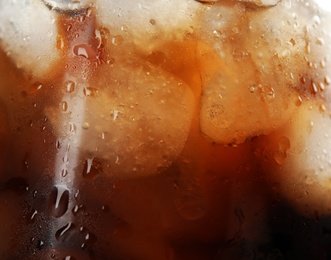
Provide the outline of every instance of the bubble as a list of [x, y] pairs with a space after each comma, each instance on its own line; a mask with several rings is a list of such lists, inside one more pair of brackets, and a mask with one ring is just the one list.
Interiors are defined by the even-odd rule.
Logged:
[[49, 201], [49, 210], [52, 216], [56, 218], [58, 218], [62, 216], [67, 212], [69, 203], [69, 191], [65, 186], [57, 185], [52, 189], [52, 190], [50, 194]]

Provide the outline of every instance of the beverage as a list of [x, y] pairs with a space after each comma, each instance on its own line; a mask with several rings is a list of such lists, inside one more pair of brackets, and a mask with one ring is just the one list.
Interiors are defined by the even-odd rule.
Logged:
[[0, 7], [0, 167], [0, 259], [327, 259], [331, 256], [330, 185], [331, 139], [330, 126], [330, 22], [327, 11], [313, 1], [260, 1], [256, 0], [216, 1], [172, 0], [112, 1], [0, 0]]

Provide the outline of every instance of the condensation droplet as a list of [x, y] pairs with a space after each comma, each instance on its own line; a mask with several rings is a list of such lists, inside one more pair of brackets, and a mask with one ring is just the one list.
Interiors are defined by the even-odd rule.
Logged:
[[55, 145], [57, 150], [59, 150], [61, 146], [61, 144], [59, 140], [57, 140]]
[[80, 45], [75, 45], [73, 49], [73, 53], [77, 56], [79, 56], [83, 57], [87, 59], [93, 60], [97, 60], [98, 58], [98, 53], [92, 49], [93, 48], [86, 44], [78, 44]]
[[28, 214], [27, 219], [27, 223], [30, 224], [34, 222], [36, 217], [38, 213], [38, 211], [34, 209]]
[[49, 210], [52, 216], [58, 218], [62, 216], [67, 212], [69, 203], [69, 190], [64, 186], [58, 185], [54, 187], [53, 186], [49, 199]]
[[90, 128], [90, 124], [88, 122], [84, 122], [82, 126], [82, 127], [84, 130], [88, 130]]
[[84, 206], [82, 205], [75, 205], [72, 210], [73, 215], [75, 215], [76, 216], [79, 212], [84, 210]]
[[302, 105], [303, 101], [301, 97], [302, 96], [297, 96], [297, 99], [295, 101], [295, 105], [299, 107], [300, 106]]
[[291, 143], [290, 145], [290, 140], [286, 137], [281, 137], [278, 142], [278, 149], [274, 154], [274, 160], [275, 160], [277, 164], [281, 165], [284, 164], [285, 160], [286, 160], [288, 151], [290, 149]]
[[67, 93], [73, 93], [75, 90], [75, 82], [71, 81], [67, 81], [63, 84], [65, 85], [65, 89]]
[[66, 112], [68, 109], [68, 103], [65, 101], [63, 101], [61, 106], [63, 111]]
[[275, 92], [274, 90], [270, 85], [266, 84], [261, 87], [261, 100], [265, 102], [269, 102], [275, 98]]
[[70, 239], [75, 232], [76, 227], [75, 226], [73, 223], [69, 222], [69, 223], [62, 227], [58, 230], [56, 231], [55, 236], [58, 241], [64, 242], [70, 240]]
[[64, 40], [62, 36], [60, 35], [58, 35], [57, 38], [56, 46], [58, 50], [59, 48], [61, 51], [64, 47]]
[[68, 174], [68, 173], [67, 169], [62, 169], [61, 174], [61, 175], [63, 178], [67, 176]]
[[123, 37], [120, 35], [116, 35], [112, 37], [111, 41], [113, 45], [118, 46], [123, 42]]
[[93, 178], [97, 175], [102, 172], [102, 165], [100, 161], [96, 158], [92, 157], [87, 159], [84, 164], [83, 175], [84, 178]]

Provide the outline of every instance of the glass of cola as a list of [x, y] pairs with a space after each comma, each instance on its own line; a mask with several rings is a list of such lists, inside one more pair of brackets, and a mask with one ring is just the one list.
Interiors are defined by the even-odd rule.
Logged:
[[208, 259], [331, 259], [331, 25], [330, 6], [325, 0], [168, 0], [0, 0], [0, 259], [6, 259]]

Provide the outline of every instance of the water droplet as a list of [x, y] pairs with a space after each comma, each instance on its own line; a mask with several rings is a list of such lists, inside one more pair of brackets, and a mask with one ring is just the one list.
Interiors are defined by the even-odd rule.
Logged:
[[101, 31], [98, 29], [96, 29], [95, 32], [95, 37], [98, 41], [98, 45], [97, 48], [100, 48], [102, 44], [102, 40]]
[[43, 85], [41, 84], [43, 83], [37, 82], [31, 85], [29, 90], [29, 94], [36, 94], [41, 88], [42, 90]]
[[68, 108], [68, 103], [65, 101], [63, 101], [61, 106], [63, 111], [66, 112]]
[[105, 205], [102, 205], [101, 210], [106, 213], [109, 213], [110, 211], [110, 210], [109, 206]]
[[84, 210], [84, 206], [82, 205], [75, 205], [72, 210], [73, 215], [77, 216], [79, 212]]
[[39, 249], [39, 250], [43, 248], [44, 244], [45, 243], [41, 240], [39, 240], [37, 244], [37, 249]]
[[76, 133], [76, 127], [74, 123], [70, 122], [69, 123], [69, 132], [73, 134]]
[[295, 105], [299, 107], [300, 106], [301, 106], [303, 101], [301, 97], [302, 96], [297, 96], [297, 99], [295, 101]]
[[80, 190], [77, 190], [74, 195], [75, 200], [78, 200], [80, 195]]
[[93, 178], [102, 172], [102, 165], [101, 161], [100, 161], [96, 158], [92, 157], [87, 159], [84, 164], [83, 177], [86, 178]]
[[317, 37], [316, 42], [316, 43], [320, 45], [324, 45], [325, 43], [324, 39], [321, 37]]
[[323, 104], [322, 103], [319, 107], [319, 108], [321, 112], [325, 112], [326, 110], [326, 106]]
[[65, 89], [67, 93], [73, 93], [75, 89], [75, 82], [71, 81], [67, 81], [63, 84], [65, 85]]
[[90, 128], [90, 124], [88, 122], [84, 122], [82, 126], [82, 127], [84, 130], [88, 130]]
[[30, 224], [34, 222], [35, 221], [35, 217], [36, 217], [38, 213], [37, 210], [33, 209], [27, 216], [27, 223]]
[[73, 235], [75, 232], [76, 228], [74, 224], [70, 222], [69, 223], [62, 227], [58, 230], [56, 231], [55, 236], [58, 241], [64, 242], [70, 240]]
[[119, 111], [115, 109], [113, 112], [113, 121], [117, 121], [116, 120], [118, 117]]
[[60, 150], [61, 146], [61, 144], [59, 140], [57, 140], [55, 145], [57, 150]]
[[112, 37], [111, 41], [113, 45], [118, 46], [122, 43], [124, 39], [123, 38], [121, 35], [116, 35]]
[[255, 85], [251, 85], [249, 88], [250, 93], [254, 93], [256, 89], [256, 86]]
[[83, 94], [87, 97], [93, 97], [97, 95], [98, 91], [96, 88], [86, 87], [83, 89]]
[[58, 185], [54, 187], [53, 186], [49, 199], [49, 210], [52, 215], [57, 218], [61, 217], [62, 216], [67, 212], [69, 203], [69, 190], [64, 186]]
[[274, 90], [270, 85], [266, 84], [261, 87], [261, 100], [265, 102], [269, 102], [275, 98], [275, 92]]
[[97, 60], [98, 58], [98, 53], [92, 49], [93, 48], [86, 44], [78, 44], [80, 45], [75, 45], [73, 49], [73, 53], [77, 56], [79, 56], [83, 57], [87, 59], [93, 60]]
[[197, 193], [198, 192], [191, 190], [187, 190], [189, 191], [184, 191], [180, 193], [179, 197], [177, 197], [174, 201], [177, 210], [180, 216], [187, 220], [197, 220], [201, 218], [205, 215], [206, 211], [206, 207], [205, 202], [201, 194]]
[[65, 164], [69, 162], [69, 157], [67, 151], [62, 159], [63, 163], [65, 163]]
[[57, 41], [56, 45], [57, 49], [63, 50], [62, 49], [64, 48], [64, 40], [62, 36], [60, 35], [57, 36]]
[[283, 165], [285, 161], [287, 156], [286, 155], [283, 151], [276, 151], [274, 154], [274, 160], [275, 160], [277, 164], [282, 165]]
[[61, 174], [61, 175], [63, 178], [67, 176], [68, 174], [68, 173], [67, 169], [62, 169]]
[[290, 148], [290, 140], [286, 137], [281, 137], [278, 142], [278, 151], [275, 151], [274, 156], [274, 160], [280, 165], [284, 164], [285, 161], [287, 157], [287, 153]]

